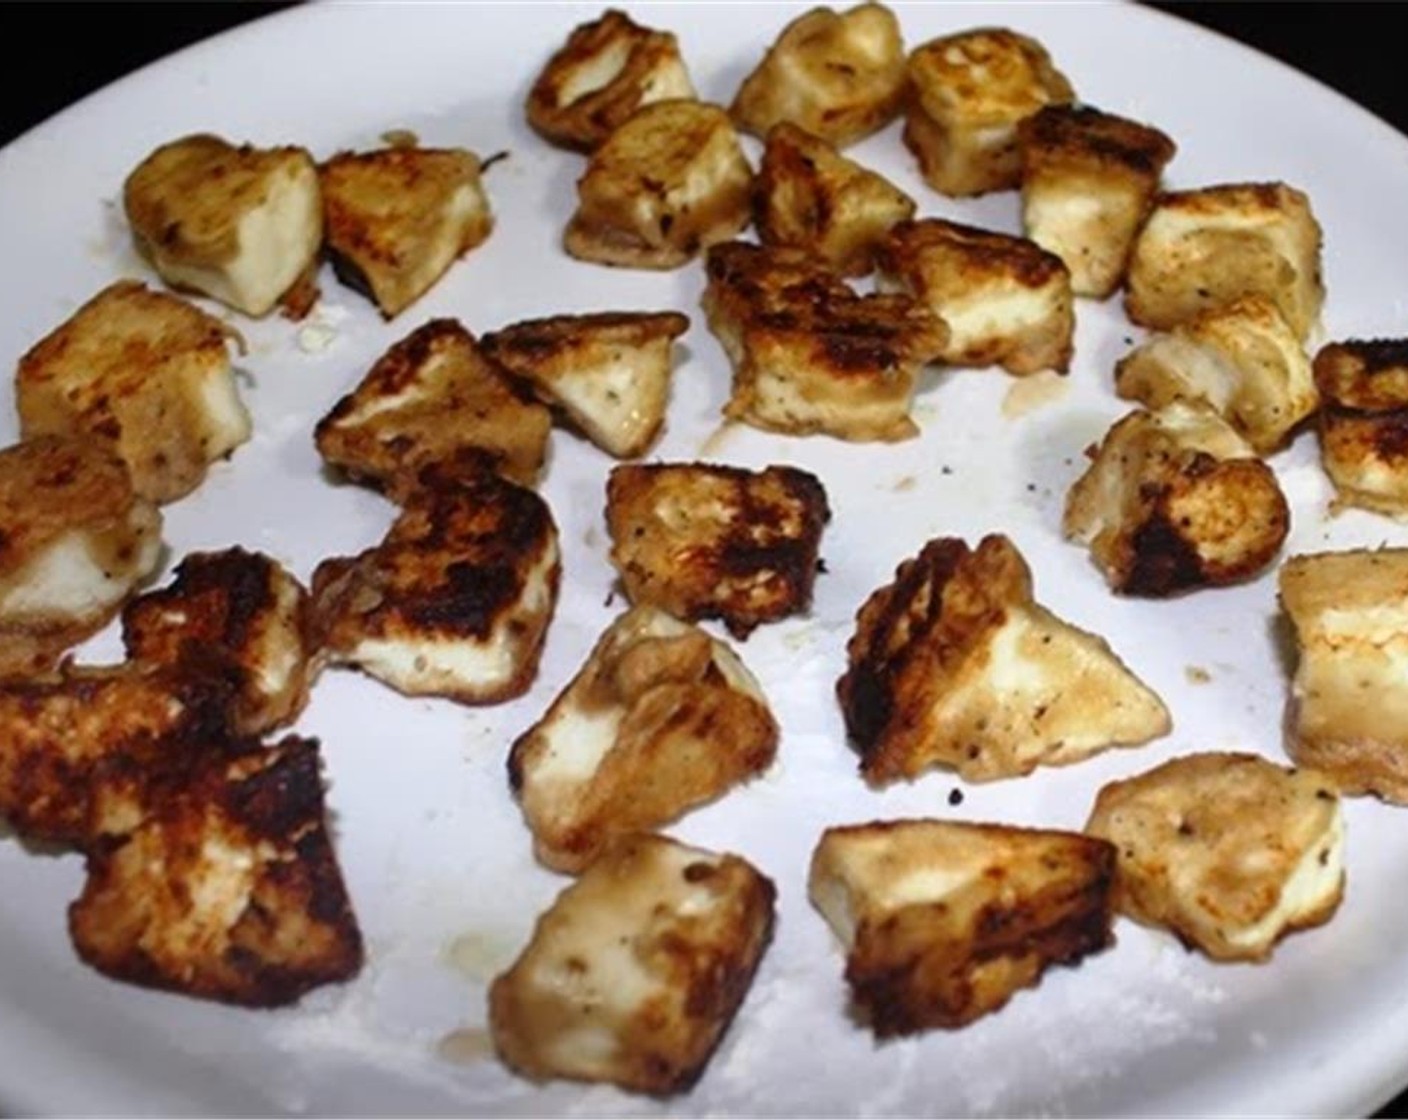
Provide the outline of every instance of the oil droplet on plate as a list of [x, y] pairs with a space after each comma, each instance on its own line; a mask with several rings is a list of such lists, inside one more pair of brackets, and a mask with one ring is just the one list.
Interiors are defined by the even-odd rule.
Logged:
[[1016, 380], [1009, 388], [1002, 402], [1001, 410], [1004, 417], [1010, 419], [1020, 418], [1037, 409], [1061, 399], [1069, 391], [1070, 383], [1067, 377], [1054, 371], [1043, 371]]
[[486, 1029], [477, 1027], [466, 1027], [452, 1031], [441, 1038], [436, 1045], [436, 1052], [442, 1059], [458, 1064], [470, 1064], [491, 1058], [495, 1054], [491, 1035]]

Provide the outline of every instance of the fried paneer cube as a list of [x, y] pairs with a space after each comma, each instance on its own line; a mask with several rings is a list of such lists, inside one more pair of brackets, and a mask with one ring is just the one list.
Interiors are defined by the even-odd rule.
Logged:
[[905, 52], [898, 21], [893, 12], [880, 3], [863, 3], [841, 12], [825, 7], [813, 8], [792, 20], [743, 82], [729, 111], [742, 129], [762, 138], [779, 122], [789, 122], [841, 149], [884, 127], [899, 115], [905, 91]]
[[139, 249], [168, 284], [207, 295], [251, 316], [263, 316], [305, 284], [316, 270], [323, 232], [323, 206], [316, 164], [304, 148], [288, 146], [260, 150], [248, 144], [237, 146], [215, 135], [197, 133], [160, 146], [143, 160], [124, 182], [123, 203]]
[[1319, 398], [1309, 360], [1299, 340], [1269, 297], [1255, 293], [1200, 313], [1139, 345], [1117, 363], [1115, 375], [1116, 392], [1155, 411], [1176, 400], [1202, 401], [1218, 412], [1262, 455], [1278, 449], [1288, 441], [1294, 428], [1319, 408]]
[[152, 503], [134, 493], [128, 470], [102, 443], [45, 434], [0, 451], [0, 677], [48, 669], [64, 650], [97, 632], [115, 615], [122, 603], [157, 566], [161, 553], [162, 514]]
[[1075, 319], [1070, 272], [1060, 258], [1027, 239], [984, 230], [941, 219], [933, 218], [898, 223], [879, 246], [877, 263], [882, 287], [910, 294], [946, 322], [950, 337], [940, 356], [945, 363], [962, 366], [999, 365], [1012, 374], [1024, 375], [1048, 369], [1066, 373], [1072, 356]]
[[1315, 356], [1312, 369], [1322, 403], [1318, 418], [1321, 461], [1341, 503], [1401, 517], [1408, 514], [1408, 443], [1402, 434], [1408, 429], [1408, 339], [1352, 340], [1325, 345]]
[[821, 433], [852, 441], [894, 441], [915, 437], [919, 430], [909, 413], [920, 369], [942, 350], [949, 336], [943, 323], [918, 301], [900, 293], [859, 296], [814, 257], [799, 249], [758, 247], [739, 241], [713, 247], [706, 258], [707, 285], [701, 301], [711, 328], [733, 364], [733, 386], [724, 416], [770, 431], [794, 435]]
[[69, 911], [70, 933], [80, 958], [115, 980], [246, 1006], [269, 1007], [291, 1004], [312, 988], [353, 978], [363, 963], [362, 940], [327, 829], [317, 741], [290, 737], [268, 747], [252, 742], [201, 744], [176, 764], [155, 769], [117, 769], [102, 776], [93, 800], [94, 842], [87, 852], [87, 882]]
[[758, 625], [808, 610], [818, 566], [819, 540], [831, 513], [821, 481], [807, 471], [787, 466], [770, 466], [760, 471], [701, 463], [617, 465], [608, 477], [606, 519], [612, 545], [610, 557], [631, 603], [656, 607], [682, 620], [721, 619], [731, 634], [742, 640]]
[[386, 320], [394, 317], [426, 293], [459, 257], [483, 243], [493, 230], [491, 204], [482, 182], [480, 159], [469, 150], [393, 147], [360, 153], [343, 152], [326, 161], [319, 170], [324, 206], [326, 241], [337, 274], [343, 282], [371, 297]]
[[1041, 765], [1068, 765], [1111, 747], [1140, 745], [1171, 730], [1170, 715], [1158, 696], [1128, 669], [1102, 638], [1066, 623], [1034, 600], [1031, 573], [1022, 556], [1005, 536], [989, 535], [974, 550], [957, 538], [938, 538], [898, 566], [895, 580], [874, 592], [860, 608], [847, 650], [848, 666], [836, 687], [851, 742], [861, 757], [861, 773], [874, 786], [915, 777], [934, 765], [946, 766], [971, 782], [1023, 776]]
[[450, 460], [463, 450], [481, 451], [504, 476], [529, 485], [536, 481], [544, 461], [551, 424], [550, 411], [518, 392], [501, 367], [487, 358], [473, 335], [455, 319], [432, 320], [392, 346], [351, 392], [341, 398], [314, 428], [315, 445], [326, 463], [392, 491], [404, 488], [425, 466]]
[[1064, 536], [1087, 547], [1113, 590], [1130, 595], [1160, 597], [1205, 587], [1217, 587], [1254, 578], [1272, 562], [1290, 530], [1290, 509], [1276, 476], [1237, 432], [1205, 403], [1179, 401], [1154, 414], [1140, 409], [1115, 422], [1098, 447], [1086, 450], [1092, 464], [1068, 492], [1063, 518]]
[[1022, 214], [1026, 235], [1061, 258], [1071, 272], [1074, 293], [1104, 300], [1121, 285], [1136, 234], [1152, 204], [1165, 167], [1177, 151], [1174, 142], [1157, 128], [1089, 107], [1063, 104], [1047, 106], [1019, 122], [1017, 135], [1021, 166]]
[[1408, 549], [1385, 548], [1300, 555], [1289, 558], [1279, 572], [1279, 603], [1292, 624], [1299, 653], [1285, 720], [1287, 751], [1295, 762], [1322, 771], [1346, 795], [1372, 794], [1398, 804], [1408, 804], [1408, 584]]
[[239, 736], [255, 736], [291, 723], [304, 708], [316, 669], [310, 624], [308, 593], [294, 576], [269, 556], [237, 547], [221, 551], [191, 553], [179, 564], [169, 585], [130, 600], [122, 611], [123, 642], [129, 659], [140, 665], [218, 667], [234, 689], [229, 715], [230, 728]]
[[653, 607], [640, 605], [625, 612], [605, 631], [582, 668], [539, 721], [515, 741], [509, 757], [509, 777], [534, 837], [537, 859], [558, 871], [580, 872], [619, 834], [653, 830], [766, 770], [776, 754], [779, 730], [756, 679], [727, 645]]
[[540, 72], [529, 92], [526, 108], [528, 123], [543, 137], [556, 144], [585, 152], [593, 150], [642, 106], [663, 100], [692, 98], [696, 95], [673, 33], [642, 27], [620, 10], [608, 9], [597, 19], [577, 26]]
[[1002, 1007], [1019, 989], [1036, 986], [1048, 966], [1076, 964], [1113, 943], [1111, 897], [1115, 852], [1109, 843], [1076, 833], [940, 820], [909, 819], [827, 828], [813, 852], [808, 883], [809, 896], [847, 951], [846, 977], [856, 1009], [879, 1038], [910, 1034], [933, 1028], [959, 1028]]
[[233, 332], [220, 321], [180, 298], [152, 291], [136, 281], [119, 281], [104, 289], [21, 358], [16, 375], [16, 401], [22, 437], [55, 434], [100, 441], [125, 463], [138, 496], [161, 504], [186, 495], [202, 482], [210, 465], [228, 455], [251, 436], [251, 419], [238, 393], [228, 350]]
[[949, 196], [969, 196], [1018, 187], [1023, 173], [1017, 134], [1018, 124], [1047, 105], [1068, 104], [1075, 99], [1072, 85], [1054, 65], [1047, 50], [1035, 39], [1005, 28], [985, 27], [937, 38], [913, 49], [905, 65], [909, 87], [903, 141], [917, 159], [924, 179], [933, 189]]
[[557, 530], [547, 503], [534, 492], [487, 472], [423, 485], [410, 494], [383, 542], [355, 557], [325, 560], [313, 573], [313, 627], [321, 653], [333, 664], [350, 664], [406, 695], [441, 696], [468, 704], [498, 703], [524, 693], [535, 675], [544, 635], [556, 605], [561, 569]]
[[483, 351], [502, 367], [528, 383], [540, 399], [560, 412], [597, 447], [618, 459], [635, 458], [649, 450], [663, 427], [673, 368], [673, 343], [689, 329], [689, 318], [677, 312], [605, 312], [558, 316], [516, 323], [482, 337]]
[[892, 226], [915, 215], [915, 201], [884, 177], [839, 154], [831, 144], [784, 120], [767, 131], [765, 151], [754, 186], [754, 217], [761, 242], [770, 246], [787, 246], [812, 252], [841, 274], [859, 276], [872, 271], [876, 245]]
[[1287, 770], [1255, 754], [1212, 752], [1178, 757], [1134, 778], [1108, 784], [1101, 789], [1085, 831], [1112, 843], [1118, 853], [1113, 894], [1116, 910], [1140, 922], [1169, 929], [1189, 948], [1196, 948], [1216, 961], [1263, 961], [1286, 933], [1328, 922], [1337, 909], [1344, 890], [1344, 828], [1339, 800], [1325, 776], [1310, 770]]
[[708, 245], [736, 236], [749, 223], [752, 173], [728, 115], [718, 106], [693, 100], [676, 99], [648, 104], [619, 127], [592, 153], [587, 168], [577, 183], [578, 206], [566, 229], [563, 243], [567, 253], [581, 260], [629, 268], [668, 270], [683, 266]]
[[618, 840], [539, 917], [531, 939], [513, 965], [493, 981], [489, 994], [489, 1024], [499, 1056], [516, 1072], [537, 1081], [558, 1078], [610, 1083], [629, 1091], [664, 1096], [684, 1092], [696, 1082], [744, 998], [773, 931], [776, 890], [772, 882], [742, 858], [686, 846], [660, 836], [639, 834]]
[[1132, 321], [1157, 330], [1169, 328], [1205, 310], [1252, 293], [1264, 294], [1274, 302], [1298, 339], [1304, 341], [1318, 322], [1324, 298], [1321, 263], [1322, 233], [1305, 193], [1278, 182], [1219, 185], [1196, 190], [1163, 193], [1158, 197], [1135, 242], [1129, 264], [1125, 310]]

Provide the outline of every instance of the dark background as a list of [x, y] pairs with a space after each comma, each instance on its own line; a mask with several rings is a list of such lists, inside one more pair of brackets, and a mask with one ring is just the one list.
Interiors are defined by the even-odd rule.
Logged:
[[[165, 54], [237, 24], [289, 6], [285, 3], [49, 3], [5, 3], [11, 65], [25, 68], [25, 79], [12, 82], [0, 106], [0, 146], [87, 94]], [[1353, 99], [1403, 132], [1408, 134], [1408, 74], [1402, 65], [1399, 27], [1408, 7], [1387, 3], [1158, 3], [1149, 5], [1225, 34], [1302, 70]], [[1378, 1116], [1408, 1116], [1407, 1092], [1385, 1106]], [[31, 58], [23, 44], [34, 44]]]

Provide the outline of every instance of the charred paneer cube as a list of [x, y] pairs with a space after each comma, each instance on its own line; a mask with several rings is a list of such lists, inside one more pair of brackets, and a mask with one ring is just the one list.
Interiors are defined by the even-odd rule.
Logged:
[[1399, 517], [1408, 515], [1408, 339], [1349, 340], [1327, 344], [1315, 355], [1312, 368], [1321, 403], [1318, 426], [1321, 461], [1341, 503]]

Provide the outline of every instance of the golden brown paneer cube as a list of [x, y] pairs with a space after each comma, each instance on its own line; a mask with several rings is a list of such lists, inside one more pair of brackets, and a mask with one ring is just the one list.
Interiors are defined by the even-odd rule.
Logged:
[[247, 144], [236, 146], [217, 136], [197, 133], [162, 145], [145, 158], [124, 182], [123, 202], [138, 248], [169, 285], [207, 295], [251, 316], [265, 316], [281, 301], [301, 315], [313, 301], [301, 289], [312, 285], [323, 234], [323, 206], [316, 164], [305, 148], [291, 146], [263, 149]]
[[753, 214], [761, 242], [770, 246], [787, 246], [811, 252], [840, 274], [858, 276], [872, 271], [876, 245], [893, 225], [914, 216], [916, 202], [884, 177], [839, 154], [833, 146], [786, 120], [773, 126], [767, 133], [765, 151], [754, 186]]
[[1256, 754], [1211, 752], [1179, 757], [1132, 778], [1107, 784], [1100, 791], [1085, 831], [1112, 843], [1118, 854], [1113, 895], [1116, 910], [1142, 923], [1169, 929], [1187, 946], [1221, 961], [1264, 961], [1287, 933], [1327, 922], [1335, 913], [1345, 888], [1344, 829], [1339, 799], [1323, 773], [1283, 768]]
[[912, 50], [905, 66], [909, 85], [903, 141], [916, 158], [925, 181], [937, 191], [949, 196], [969, 196], [1018, 187], [1023, 174], [1017, 134], [1018, 124], [1047, 105], [1071, 103], [1076, 97], [1068, 79], [1055, 67], [1047, 50], [1037, 40], [1006, 28], [984, 27], [936, 38]]
[[847, 645], [848, 665], [836, 688], [851, 742], [861, 757], [861, 773], [874, 786], [916, 777], [937, 764], [951, 769], [968, 781], [984, 781], [1025, 775], [1040, 765], [1071, 765], [1111, 747], [1139, 745], [1169, 732], [1171, 719], [1160, 698], [1129, 669], [1102, 638], [1066, 623], [1034, 600], [1030, 568], [1006, 536], [989, 535], [973, 550], [959, 538], [938, 538], [899, 565], [893, 582], [876, 590], [858, 610], [855, 632]]
[[514, 742], [509, 759], [509, 777], [533, 837], [537, 859], [555, 870], [578, 873], [620, 834], [655, 829], [766, 770], [776, 754], [779, 730], [757, 681], [727, 644], [653, 607], [638, 605], [617, 618], [599, 640], [584, 666], [554, 701], [542, 718]]
[[334, 664], [350, 664], [406, 695], [442, 696], [469, 705], [506, 701], [526, 691], [535, 675], [544, 635], [556, 605], [561, 570], [557, 531], [549, 507], [538, 494], [487, 471], [425, 483], [408, 495], [404, 508], [381, 543], [355, 557], [325, 560], [315, 571], [312, 588], [314, 632], [322, 655]]
[[1310, 362], [1298, 339], [1270, 298], [1255, 293], [1207, 310], [1142, 343], [1117, 363], [1114, 384], [1120, 397], [1138, 401], [1155, 411], [1177, 400], [1202, 401], [1223, 416], [1261, 454], [1272, 452], [1287, 443], [1295, 427], [1317, 410], [1319, 401]]
[[1158, 197], [1135, 242], [1129, 264], [1125, 310], [1132, 321], [1151, 328], [1167, 329], [1208, 309], [1252, 293], [1267, 295], [1275, 304], [1302, 343], [1318, 323], [1324, 298], [1321, 264], [1322, 234], [1305, 193], [1278, 182], [1220, 185], [1194, 190], [1163, 193]]
[[567, 227], [563, 244], [568, 254], [585, 261], [630, 268], [668, 270], [683, 266], [708, 245], [734, 237], [749, 223], [752, 173], [731, 122], [721, 107], [693, 100], [658, 101], [641, 109], [617, 129], [592, 153], [587, 168], [577, 183], [578, 206]]
[[906, 819], [827, 828], [815, 847], [810, 864], [808, 895], [847, 951], [846, 977], [857, 1012], [880, 1039], [935, 1028], [960, 1028], [1002, 1007], [1022, 988], [1036, 987], [1047, 967], [1074, 964], [1114, 943], [1110, 892], [1116, 856], [1110, 844], [1078, 833], [929, 819]]
[[100, 630], [160, 561], [162, 514], [153, 504], [134, 493], [127, 469], [103, 443], [59, 436], [38, 436], [0, 451], [0, 677], [50, 668], [62, 652]]
[[481, 452], [505, 476], [528, 485], [536, 481], [544, 461], [551, 424], [550, 411], [518, 392], [501, 367], [486, 357], [473, 335], [456, 320], [437, 318], [390, 347], [352, 391], [341, 398], [315, 426], [314, 439], [323, 460], [355, 477], [393, 491], [404, 489], [425, 466], [444, 462], [467, 450]]
[[1070, 273], [1061, 259], [1029, 240], [935, 218], [897, 223], [879, 247], [877, 264], [882, 287], [912, 295], [946, 323], [950, 337], [939, 357], [948, 364], [963, 366], [999, 365], [1012, 374], [1024, 375], [1048, 369], [1066, 373], [1072, 356], [1075, 319]]
[[841, 149], [884, 127], [900, 114], [905, 88], [905, 51], [898, 20], [892, 11], [880, 3], [863, 3], [841, 12], [825, 7], [816, 7], [791, 20], [741, 86], [729, 111], [741, 128], [763, 139], [778, 122], [790, 122]]
[[540, 400], [555, 408], [598, 447], [617, 458], [636, 458], [649, 450], [663, 427], [673, 368], [673, 344], [689, 327], [689, 318], [677, 312], [600, 312], [522, 321], [485, 335], [480, 342], [486, 355], [529, 385]]
[[809, 472], [788, 466], [770, 466], [760, 471], [701, 463], [617, 465], [608, 477], [606, 519], [612, 543], [611, 556], [631, 604], [654, 606], [684, 621], [719, 618], [736, 638], [745, 638], [757, 625], [806, 611], [810, 606], [822, 531], [831, 514], [821, 482]]
[[1408, 339], [1338, 341], [1324, 346], [1315, 356], [1311, 370], [1321, 399], [1318, 426], [1321, 460], [1339, 502], [1401, 517], [1408, 514], [1408, 443], [1402, 435], [1408, 428]]
[[491, 204], [482, 182], [480, 159], [469, 150], [393, 147], [360, 153], [340, 152], [319, 168], [324, 204], [326, 240], [336, 273], [343, 282], [369, 296], [387, 320], [394, 317], [426, 293], [461, 256], [486, 241], [493, 229]]
[[1064, 536], [1087, 547], [1111, 588], [1125, 594], [1158, 598], [1205, 587], [1217, 587], [1254, 578], [1272, 562], [1289, 532], [1289, 506], [1275, 474], [1225, 420], [1204, 403], [1175, 402], [1157, 413], [1135, 410], [1114, 424], [1097, 447], [1086, 450], [1092, 464], [1068, 492], [1063, 519]]
[[920, 369], [941, 351], [948, 337], [944, 323], [919, 302], [902, 293], [859, 296], [812, 255], [798, 249], [760, 247], [739, 241], [712, 247], [706, 259], [707, 286], [701, 300], [710, 327], [733, 364], [733, 386], [724, 416], [770, 431], [794, 435], [821, 433], [852, 441], [897, 441], [919, 434], [910, 409]]
[[135, 281], [119, 281], [105, 288], [21, 358], [16, 375], [16, 401], [22, 437], [55, 434], [102, 442], [126, 464], [135, 493], [152, 502], [165, 503], [188, 494], [203, 481], [210, 465], [227, 456], [251, 436], [251, 419], [239, 396], [227, 346], [238, 337], [223, 323], [180, 298], [152, 291]]
[[1345, 795], [1372, 794], [1397, 804], [1408, 804], [1408, 602], [1408, 549], [1384, 548], [1300, 555], [1289, 558], [1279, 571], [1279, 603], [1292, 624], [1299, 653], [1285, 720], [1287, 750], [1295, 762], [1322, 771]]
[[201, 742], [178, 762], [154, 769], [120, 767], [102, 776], [93, 800], [94, 842], [87, 852], [87, 882], [69, 911], [70, 933], [80, 958], [116, 980], [239, 1005], [269, 1007], [291, 1004], [312, 988], [353, 978], [363, 963], [362, 940], [327, 829], [317, 742], [290, 737], [276, 744]]
[[543, 137], [556, 144], [589, 153], [641, 107], [661, 100], [694, 98], [695, 92], [673, 33], [642, 27], [621, 10], [607, 9], [598, 19], [578, 25], [537, 76], [527, 98], [526, 113], [529, 124]]
[[660, 836], [639, 834], [618, 840], [539, 917], [531, 939], [512, 966], [493, 981], [489, 995], [489, 1024], [499, 1056], [517, 1073], [537, 1081], [558, 1078], [610, 1083], [623, 1089], [662, 1097], [687, 1091], [698, 1080], [748, 990], [773, 930], [776, 891], [773, 883], [742, 858], [686, 846]]
[[1122, 283], [1134, 240], [1158, 190], [1163, 170], [1177, 150], [1173, 141], [1157, 128], [1089, 107], [1063, 104], [1047, 106], [1019, 122], [1017, 135], [1021, 164], [1022, 214], [1026, 236], [1060, 257], [1070, 270], [1074, 294], [1105, 299]]

